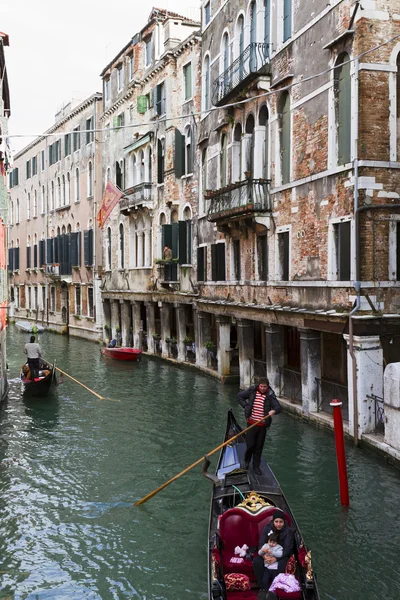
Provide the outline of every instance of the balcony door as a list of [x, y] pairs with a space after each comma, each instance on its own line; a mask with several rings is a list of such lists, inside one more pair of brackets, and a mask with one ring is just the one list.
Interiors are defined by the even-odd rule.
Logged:
[[257, 67], [256, 44], [257, 36], [256, 23], [257, 9], [255, 0], [253, 1], [250, 8], [250, 72], [254, 72], [257, 70], [256, 65]]

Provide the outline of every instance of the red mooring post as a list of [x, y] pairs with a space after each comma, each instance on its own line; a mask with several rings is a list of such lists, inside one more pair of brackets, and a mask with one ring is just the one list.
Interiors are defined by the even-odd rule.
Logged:
[[345, 450], [344, 435], [343, 422], [341, 410], [342, 403], [339, 399], [334, 399], [330, 402], [330, 406], [333, 407], [334, 429], [337, 461], [340, 495], [340, 501], [343, 506], [349, 506], [349, 496], [347, 472]]

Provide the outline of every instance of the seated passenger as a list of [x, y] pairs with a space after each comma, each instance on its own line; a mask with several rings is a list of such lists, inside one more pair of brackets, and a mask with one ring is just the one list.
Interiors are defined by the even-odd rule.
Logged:
[[109, 348], [115, 348], [117, 342], [116, 339], [112, 339], [109, 344], [108, 347]]
[[264, 567], [264, 561], [266, 566], [275, 562], [276, 558], [273, 556], [256, 556], [253, 561], [253, 567], [259, 588], [267, 591], [276, 575], [285, 572], [286, 564], [288, 560], [295, 550], [295, 544], [293, 531], [286, 522], [285, 514], [278, 509], [273, 515], [272, 521], [264, 527], [260, 537], [259, 546], [260, 550], [264, 546], [270, 534], [277, 534], [279, 542], [283, 549], [282, 557], [278, 561], [278, 567], [275, 571]]

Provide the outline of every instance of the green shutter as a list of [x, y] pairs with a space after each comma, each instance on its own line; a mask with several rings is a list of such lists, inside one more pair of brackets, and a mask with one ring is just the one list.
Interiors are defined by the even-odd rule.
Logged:
[[137, 101], [137, 112], [140, 114], [145, 114], [145, 113], [147, 109], [147, 97], [144, 95], [140, 95], [142, 96], [138, 96]]
[[[338, 103], [337, 120], [338, 146], [338, 164], [343, 165], [351, 161], [351, 91], [350, 68], [350, 62], [337, 69], [337, 99]], [[345, 54], [339, 57], [339, 62], [342, 63], [349, 60], [348, 54]]]
[[206, 247], [199, 247], [201, 248], [197, 248], [197, 281], [201, 282], [206, 280], [205, 279], [205, 259], [206, 257], [205, 253]]
[[225, 243], [218, 243], [220, 244], [216, 244], [217, 268], [217, 281], [225, 281], [226, 276], [225, 273]]
[[185, 139], [178, 129], [175, 129], [175, 154], [174, 161], [175, 177], [179, 178], [183, 176], [185, 172]]
[[187, 221], [178, 221], [179, 231], [179, 264], [188, 264], [188, 256], [187, 233]]
[[212, 281], [217, 281], [218, 274], [217, 271], [217, 244], [212, 244], [211, 247], [211, 272], [212, 270], [211, 277]]

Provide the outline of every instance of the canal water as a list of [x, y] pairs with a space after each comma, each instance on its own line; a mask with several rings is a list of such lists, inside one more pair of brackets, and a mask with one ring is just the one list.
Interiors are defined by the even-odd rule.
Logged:
[[[10, 326], [8, 336], [10, 395], [0, 412], [0, 598], [9, 600], [82, 599], [205, 600], [207, 587], [206, 555], [208, 514], [211, 484], [201, 477], [199, 469], [191, 471], [142, 506], [131, 505], [223, 441], [227, 408], [233, 405], [235, 414], [243, 421], [235, 387], [225, 386], [191, 369], [174, 367], [159, 359], [144, 357], [140, 364], [120, 364], [101, 358], [98, 345], [46, 333], [39, 339], [48, 359], [108, 399], [102, 401], [66, 378], [53, 397], [35, 401], [22, 398], [18, 377], [26, 336]], [[329, 432], [318, 430], [284, 413], [275, 418], [264, 451], [288, 498], [313, 557], [322, 599], [349, 600], [400, 599], [400, 581], [398, 576], [400, 472], [372, 454], [347, 446], [351, 504], [349, 511], [340, 508], [333, 437]]]

